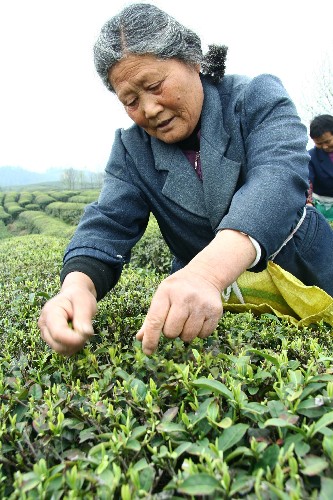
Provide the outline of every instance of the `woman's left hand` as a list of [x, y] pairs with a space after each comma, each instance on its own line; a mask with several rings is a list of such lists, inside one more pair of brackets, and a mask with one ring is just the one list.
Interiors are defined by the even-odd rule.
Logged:
[[141, 341], [144, 354], [151, 355], [156, 349], [162, 332], [166, 337], [172, 339], [179, 337], [186, 342], [190, 342], [197, 337], [204, 338], [210, 335], [216, 328], [223, 312], [221, 294], [218, 286], [203, 276], [186, 266], [186, 267], [170, 276], [161, 282], [152, 300], [149, 310], [142, 326], [137, 335], [137, 339]]
[[251, 265], [256, 256], [256, 250], [247, 235], [238, 231], [225, 229], [219, 232], [211, 243], [194, 257], [187, 266], [162, 281], [153, 298], [149, 310], [141, 328], [138, 332], [136, 338], [142, 342], [142, 349], [145, 354], [150, 355], [156, 350], [162, 332], [166, 337], [172, 339], [179, 337], [185, 342], [189, 342], [197, 337], [204, 338], [210, 335], [216, 328], [223, 312], [221, 292], [237, 279], [239, 275]]

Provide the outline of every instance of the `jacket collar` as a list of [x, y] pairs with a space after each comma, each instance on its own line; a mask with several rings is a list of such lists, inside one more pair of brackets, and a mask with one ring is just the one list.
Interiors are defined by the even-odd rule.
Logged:
[[151, 138], [151, 144], [157, 170], [167, 170], [168, 174], [162, 192], [168, 198], [187, 210], [199, 216], [208, 217], [214, 231], [228, 209], [238, 178], [240, 165], [226, 158], [224, 154], [229, 143], [229, 136], [223, 127], [223, 113], [221, 101], [217, 88], [203, 77], [204, 100], [201, 118], [200, 154], [203, 178], [202, 183], [181, 150], [175, 145], [168, 145], [155, 138]]

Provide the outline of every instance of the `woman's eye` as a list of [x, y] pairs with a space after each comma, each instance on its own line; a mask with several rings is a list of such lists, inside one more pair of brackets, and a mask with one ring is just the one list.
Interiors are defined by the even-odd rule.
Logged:
[[161, 85], [161, 82], [156, 82], [158, 83], [155, 83], [149, 86], [148, 90], [151, 91], [155, 91], [159, 89]]
[[125, 104], [125, 107], [132, 107], [136, 105], [137, 99], [132, 99], [134, 100], [131, 100]]

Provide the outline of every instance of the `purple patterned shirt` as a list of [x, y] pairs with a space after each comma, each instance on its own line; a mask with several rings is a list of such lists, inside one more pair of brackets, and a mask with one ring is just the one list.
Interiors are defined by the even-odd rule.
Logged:
[[179, 141], [179, 145], [188, 160], [192, 166], [195, 170], [200, 180], [202, 180], [202, 174], [200, 154], [200, 120], [195, 129], [192, 133], [190, 137], [180, 142]]
[[201, 160], [200, 159], [200, 151], [188, 150], [183, 150], [184, 153], [190, 163], [195, 170], [200, 180], [202, 180]]

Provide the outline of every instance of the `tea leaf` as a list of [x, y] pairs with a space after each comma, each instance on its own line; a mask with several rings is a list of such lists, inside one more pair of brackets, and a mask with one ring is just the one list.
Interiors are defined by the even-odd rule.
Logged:
[[176, 416], [179, 410], [179, 408], [177, 407], [172, 407], [174, 408], [170, 408], [163, 414], [161, 422], [169, 422], [173, 420]]
[[218, 442], [218, 446], [219, 450], [223, 451], [227, 450], [236, 444], [242, 439], [246, 432], [249, 427], [247, 424], [236, 424], [228, 428], [223, 431], [222, 436], [219, 437]]
[[330, 500], [332, 499], [333, 485], [333, 479], [326, 477], [322, 477], [321, 480], [321, 488], [319, 497], [319, 500]]
[[302, 470], [302, 474], [309, 476], [313, 476], [317, 475], [328, 467], [328, 465], [327, 461], [323, 458], [315, 456], [308, 456], [303, 459], [305, 467]]
[[284, 427], [292, 429], [296, 431], [297, 432], [304, 432], [299, 428], [289, 421], [281, 418], [270, 418], [272, 419], [268, 419], [264, 424], [264, 427], [272, 426], [277, 427]]
[[29, 395], [35, 400], [38, 400], [42, 398], [43, 392], [41, 386], [38, 384], [34, 384], [30, 387], [29, 391]]
[[178, 487], [178, 491], [185, 494], [198, 496], [199, 495], [209, 495], [213, 494], [217, 490], [222, 490], [220, 483], [213, 477], [207, 474], [203, 473], [198, 473], [190, 476]]
[[206, 389], [208, 389], [213, 392], [219, 394], [223, 396], [227, 399], [233, 399], [233, 393], [222, 383], [216, 380], [205, 378], [200, 378], [192, 382], [194, 386]]
[[278, 368], [280, 367], [280, 363], [278, 359], [275, 357], [269, 354], [259, 350], [255, 349], [249, 349], [249, 351], [262, 357], [271, 363]]
[[184, 432], [185, 430], [185, 426], [181, 423], [165, 422], [161, 422], [161, 423], [157, 425], [157, 430], [160, 432], [170, 433], [177, 432]]
[[329, 425], [333, 423], [333, 411], [331, 412], [330, 412], [321, 417], [315, 424], [313, 434], [314, 435], [319, 432], [323, 433], [323, 430]]

